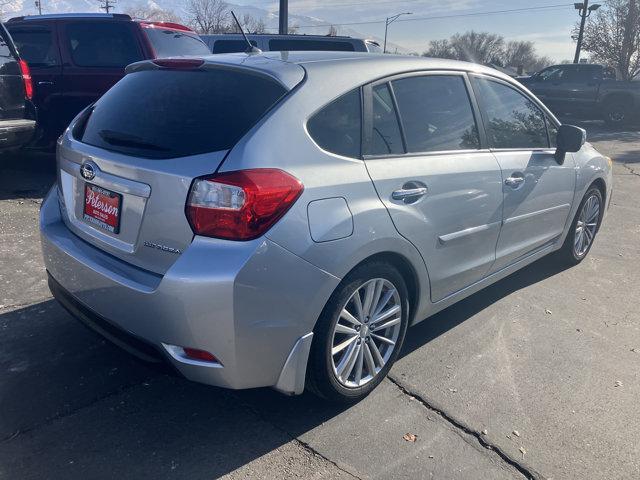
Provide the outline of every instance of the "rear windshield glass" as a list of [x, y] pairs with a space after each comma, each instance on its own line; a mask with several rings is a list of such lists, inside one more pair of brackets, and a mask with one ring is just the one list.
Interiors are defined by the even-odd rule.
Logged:
[[145, 28], [143, 29], [154, 49], [157, 58], [178, 56], [197, 55], [201, 56], [211, 54], [210, 50], [195, 33], [170, 29], [154, 28]]
[[330, 40], [317, 40], [295, 39], [271, 39], [269, 42], [269, 50], [272, 51], [354, 51], [355, 49], [353, 44], [349, 42]]
[[127, 75], [103, 96], [96, 104], [85, 126], [81, 141], [105, 149], [148, 158], [171, 158], [227, 149], [231, 148], [286, 91], [281, 85], [267, 78], [243, 72], [227, 70], [211, 71], [147, 70]]

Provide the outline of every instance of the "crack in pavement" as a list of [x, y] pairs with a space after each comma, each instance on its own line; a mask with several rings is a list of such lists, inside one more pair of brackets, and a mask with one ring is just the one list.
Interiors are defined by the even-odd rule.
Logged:
[[435, 406], [419, 394], [412, 391], [402, 382], [389, 375], [386, 378], [392, 383], [404, 394], [420, 403], [423, 407], [436, 414], [458, 431], [469, 435], [475, 438], [481, 447], [494, 453], [505, 463], [514, 468], [527, 479], [536, 480], [543, 480], [546, 478], [530, 466], [516, 459], [496, 445], [489, 442], [484, 435], [468, 426], [463, 422], [456, 419], [442, 409]]
[[622, 166], [628, 170], [632, 175], [639, 176], [640, 178], [640, 173], [638, 172], [637, 172], [626, 163], [622, 163]]
[[363, 478], [348, 470], [347, 469], [318, 451], [308, 443], [298, 438], [283, 427], [273, 422], [255, 407], [237, 396], [231, 389], [226, 393], [234, 398], [239, 404], [251, 412], [263, 421], [271, 426], [285, 435], [302, 448], [315, 456], [317, 456], [334, 466], [342, 472], [358, 480], [364, 480]]

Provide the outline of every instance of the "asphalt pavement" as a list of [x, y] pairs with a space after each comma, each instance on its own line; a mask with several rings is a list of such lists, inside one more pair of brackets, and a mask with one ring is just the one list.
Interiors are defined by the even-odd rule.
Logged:
[[56, 176], [52, 155], [23, 154], [0, 158], [0, 479], [85, 479], [138, 478], [175, 479], [329, 479], [478, 478], [628, 479], [640, 477], [640, 421], [638, 414], [640, 351], [640, 128], [612, 132], [596, 123], [588, 123], [589, 141], [614, 160], [614, 200], [589, 257], [577, 267], [564, 269], [547, 257], [410, 329], [402, 355], [388, 377], [367, 399], [349, 408], [327, 405], [308, 394], [288, 398], [268, 389], [234, 392], [192, 383], [141, 363], [81, 326], [54, 301], [47, 289], [39, 242], [37, 220], [40, 202]]

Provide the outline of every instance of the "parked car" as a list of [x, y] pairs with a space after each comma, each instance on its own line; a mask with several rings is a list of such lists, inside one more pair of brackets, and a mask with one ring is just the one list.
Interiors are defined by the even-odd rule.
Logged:
[[563, 64], [548, 67], [530, 76], [519, 80], [541, 99], [553, 112], [559, 115], [569, 114], [588, 119], [601, 118], [611, 125], [624, 124], [637, 115], [640, 108], [640, 83], [627, 81], [617, 80], [615, 70], [598, 64]]
[[[248, 34], [247, 36], [252, 45], [263, 51], [346, 51], [383, 53], [379, 43], [374, 40], [354, 38], [346, 36], [306, 35], [291, 34], [287, 35], [269, 34]], [[212, 34], [208, 35], [201, 35], [202, 40], [207, 44], [213, 54], [244, 52], [248, 49], [246, 42], [241, 34]]]
[[19, 57], [11, 38], [4, 26], [0, 22], [0, 152], [16, 149], [25, 145], [33, 135], [36, 123], [36, 113], [32, 102], [33, 86], [28, 64]]
[[59, 181], [43, 203], [40, 221], [45, 262], [52, 293], [71, 313], [112, 340], [146, 359], [164, 359], [191, 380], [235, 389], [270, 386], [290, 394], [300, 394], [305, 386], [331, 400], [357, 400], [371, 391], [387, 373], [399, 354], [408, 327], [554, 251], [560, 260], [574, 265], [585, 258], [601, 223], [612, 189], [611, 163], [586, 142], [584, 129], [560, 124], [544, 105], [510, 77], [483, 66], [446, 60], [336, 52], [274, 52], [255, 55], [233, 54], [194, 59], [143, 61], [129, 66], [127, 75], [90, 108], [80, 113], [60, 140], [58, 150]]
[[38, 144], [51, 145], [78, 112], [95, 101], [124, 75], [124, 66], [140, 60], [171, 56], [209, 54], [208, 49], [195, 33], [186, 27], [174, 23], [133, 21], [128, 15], [116, 14], [57, 14], [11, 18], [6, 24], [21, 55], [29, 64], [34, 85], [34, 101], [39, 113]]

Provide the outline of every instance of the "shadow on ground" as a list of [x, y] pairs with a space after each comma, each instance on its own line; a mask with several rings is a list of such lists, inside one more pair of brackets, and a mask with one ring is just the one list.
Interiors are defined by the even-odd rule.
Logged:
[[[285, 397], [269, 389], [234, 392], [192, 383], [141, 363], [109, 344], [74, 320], [53, 300], [0, 315], [0, 376], [0, 475], [9, 478], [41, 478], [44, 467], [48, 478], [142, 478], [165, 477], [190, 479], [218, 477], [260, 457], [339, 415], [349, 407], [329, 405], [308, 394], [297, 397]], [[453, 328], [506, 295], [556, 274], [562, 270], [551, 257], [543, 259], [410, 329], [402, 355], [406, 355]]]

